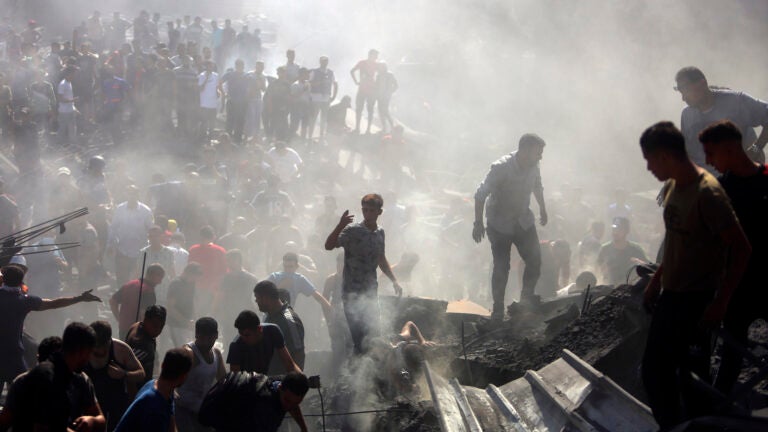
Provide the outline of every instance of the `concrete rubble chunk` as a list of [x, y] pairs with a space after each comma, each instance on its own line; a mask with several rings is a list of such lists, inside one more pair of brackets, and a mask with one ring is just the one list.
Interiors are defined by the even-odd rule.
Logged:
[[636, 399], [611, 380], [568, 350], [563, 350], [559, 358], [536, 371], [530, 370], [522, 377], [498, 387], [490, 385], [484, 390], [468, 386], [460, 386], [456, 380], [447, 381], [427, 365], [427, 381], [441, 427], [444, 432], [509, 431], [513, 432], [534, 431], [600, 431], [653, 432], [658, 428], [648, 407]]

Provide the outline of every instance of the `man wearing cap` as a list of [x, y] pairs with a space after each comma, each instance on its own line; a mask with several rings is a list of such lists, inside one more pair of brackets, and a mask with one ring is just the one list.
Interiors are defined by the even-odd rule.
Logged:
[[1, 269], [2, 277], [2, 285], [0, 285], [0, 352], [4, 353], [0, 357], [0, 391], [2, 385], [7, 382], [11, 382], [17, 375], [28, 369], [23, 355], [22, 334], [25, 318], [30, 311], [40, 311], [63, 308], [82, 302], [101, 302], [99, 298], [91, 294], [91, 289], [75, 297], [64, 297], [53, 299], [43, 299], [25, 292], [23, 282], [25, 271], [20, 265], [9, 265]]
[[[681, 121], [681, 129], [685, 138], [686, 150], [693, 162], [711, 171], [714, 169], [706, 163], [704, 153], [698, 139], [698, 134], [708, 125], [721, 120], [730, 120], [738, 126], [743, 137], [742, 146], [753, 161], [765, 162], [763, 151], [768, 141], [768, 104], [745, 93], [723, 88], [714, 88], [710, 87], [702, 71], [698, 67], [689, 66], [679, 70], [676, 75], [676, 90], [681, 93], [682, 100], [688, 105], [682, 110]], [[758, 126], [763, 127], [758, 137], [753, 129]]]
[[629, 219], [621, 217], [617, 217], [613, 219], [612, 230], [612, 240], [602, 246], [599, 252], [597, 260], [598, 266], [603, 276], [603, 283], [615, 285], [626, 283], [629, 271], [635, 266], [644, 263], [648, 261], [647, 257], [642, 248], [639, 244], [629, 241], [627, 238], [630, 231], [630, 223]]
[[[540, 274], [541, 260], [541, 252], [535, 225], [535, 218], [529, 207], [531, 193], [536, 198], [540, 212], [540, 222], [542, 226], [546, 225], [548, 218], [545, 205], [539, 165], [545, 144], [544, 140], [535, 134], [525, 134], [520, 138], [518, 150], [507, 155], [492, 164], [490, 171], [475, 193], [475, 221], [472, 235], [474, 240], [479, 243], [487, 232], [493, 255], [492, 291], [493, 299], [492, 320], [502, 320], [504, 315], [504, 297], [509, 274], [511, 246], [514, 244], [525, 264], [520, 302], [535, 302], [534, 290]], [[486, 216], [487, 220], [487, 230], [483, 223], [483, 216], [486, 199], [488, 199]]]

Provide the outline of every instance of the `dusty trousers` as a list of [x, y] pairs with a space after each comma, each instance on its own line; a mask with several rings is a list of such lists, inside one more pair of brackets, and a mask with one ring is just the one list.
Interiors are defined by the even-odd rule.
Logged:
[[691, 371], [704, 381], [708, 381], [710, 373], [711, 343], [710, 333], [699, 325], [705, 310], [713, 298], [713, 293], [708, 291], [684, 293], [663, 291], [654, 310], [642, 363], [642, 379], [654, 417], [662, 430], [666, 430], [686, 420], [711, 413], [711, 402], [699, 391], [694, 388], [691, 376]]
[[526, 230], [520, 228], [513, 234], [502, 233], [489, 226], [486, 231], [490, 242], [493, 258], [493, 267], [491, 284], [493, 300], [493, 317], [503, 318], [504, 312], [504, 298], [510, 270], [511, 247], [514, 243], [525, 264], [523, 275], [523, 283], [521, 295], [521, 300], [530, 299], [534, 294], [535, 287], [540, 275], [541, 261], [541, 250], [535, 225]]
[[380, 315], [377, 291], [373, 289], [373, 292], [355, 293], [343, 293], [343, 299], [344, 311], [347, 321], [353, 344], [355, 354], [361, 354], [365, 352], [366, 339], [370, 337], [375, 337], [379, 335], [380, 329]]

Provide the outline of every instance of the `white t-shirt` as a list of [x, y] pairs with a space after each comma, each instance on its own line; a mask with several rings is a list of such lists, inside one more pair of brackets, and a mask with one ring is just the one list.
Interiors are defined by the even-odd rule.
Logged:
[[210, 77], [206, 77], [207, 72], [202, 72], [198, 78], [198, 86], [202, 86], [205, 82], [205, 86], [200, 91], [200, 108], [218, 109], [217, 87], [219, 78], [217, 72], [211, 72]]
[[268, 163], [272, 166], [275, 173], [284, 184], [294, 179], [298, 171], [298, 166], [303, 163], [302, 159], [294, 149], [287, 147], [281, 155], [274, 146], [266, 155]]
[[[59, 96], [59, 100], [71, 100], [74, 98], [72, 85], [70, 81], [63, 79], [58, 86], [57, 92]], [[58, 108], [59, 113], [69, 113], [74, 112], [75, 108], [74, 102], [59, 102]]]

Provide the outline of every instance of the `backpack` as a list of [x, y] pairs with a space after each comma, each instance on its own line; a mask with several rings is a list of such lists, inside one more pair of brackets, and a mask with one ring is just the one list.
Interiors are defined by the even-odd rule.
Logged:
[[254, 400], [254, 396], [268, 389], [267, 385], [269, 378], [265, 375], [252, 372], [238, 371], [240, 372], [229, 372], [208, 391], [201, 405], [198, 415], [198, 420], [202, 425], [213, 428], [219, 431], [232, 431], [243, 428], [243, 415], [249, 413], [247, 405]]

